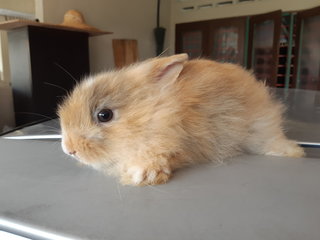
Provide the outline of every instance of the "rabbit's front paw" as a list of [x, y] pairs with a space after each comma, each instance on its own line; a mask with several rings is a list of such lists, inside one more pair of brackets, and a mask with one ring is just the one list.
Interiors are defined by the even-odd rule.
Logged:
[[121, 176], [121, 183], [125, 185], [133, 185], [138, 186], [153, 185], [162, 184], [166, 183], [169, 179], [171, 175], [171, 171], [169, 167], [161, 166], [156, 166], [153, 164], [150, 166], [145, 166], [133, 165], [128, 167]]

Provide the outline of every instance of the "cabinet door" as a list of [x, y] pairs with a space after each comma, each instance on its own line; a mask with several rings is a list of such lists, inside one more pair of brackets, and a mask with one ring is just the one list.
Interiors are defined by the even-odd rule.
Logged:
[[238, 17], [236, 18], [221, 19], [215, 20], [210, 22], [209, 31], [209, 48], [210, 58], [217, 61], [224, 62], [236, 63], [244, 66], [244, 49], [245, 45], [244, 43], [245, 39], [246, 17]]
[[187, 53], [190, 58], [207, 57], [208, 55], [207, 44], [208, 46], [208, 21], [200, 21], [202, 22], [197, 22], [178, 24], [176, 26], [176, 53]]
[[279, 49], [279, 44], [281, 21], [281, 11], [277, 11], [269, 13], [253, 16], [250, 19], [249, 47], [248, 60], [248, 67], [251, 68], [258, 79], [264, 81], [270, 86], [276, 86], [277, 78], [278, 53]]
[[295, 63], [295, 72], [294, 76], [295, 82], [295, 87], [299, 88], [316, 90], [320, 90], [320, 6], [309, 10], [303, 11], [297, 13], [297, 26], [296, 51], [297, 59]]

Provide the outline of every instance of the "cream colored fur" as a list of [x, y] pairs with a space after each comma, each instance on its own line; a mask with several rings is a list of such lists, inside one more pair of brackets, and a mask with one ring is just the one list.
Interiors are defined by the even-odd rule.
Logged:
[[[265, 85], [239, 66], [231, 64], [224, 64], [207, 60], [188, 60], [186, 54], [151, 59], [117, 71], [102, 73], [91, 77], [79, 84], [60, 107], [59, 112], [63, 138], [62, 143], [65, 153], [76, 151], [75, 158], [84, 163], [106, 172], [119, 176], [123, 184], [139, 185], [158, 184], [166, 182], [171, 175], [173, 170], [190, 164], [209, 161], [219, 162], [245, 151], [256, 154], [297, 157], [304, 156], [304, 151], [296, 143], [287, 139], [282, 132], [282, 116], [283, 107], [271, 97]], [[110, 122], [102, 123], [98, 122], [96, 115], [103, 107], [114, 110], [114, 117]]]

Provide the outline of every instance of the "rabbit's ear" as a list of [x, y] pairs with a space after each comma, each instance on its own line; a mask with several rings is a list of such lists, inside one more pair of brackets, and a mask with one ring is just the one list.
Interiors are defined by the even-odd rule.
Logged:
[[183, 68], [183, 64], [188, 60], [188, 55], [186, 54], [177, 54], [179, 55], [174, 55], [170, 57], [159, 58], [154, 61], [154, 63], [153, 68], [151, 73], [154, 79], [158, 81], [163, 81], [168, 83], [170, 82], [174, 82], [178, 77]]
[[152, 75], [156, 80], [161, 81], [168, 82], [174, 82], [178, 77], [183, 68], [183, 63], [188, 60], [188, 55], [184, 53], [185, 54], [182, 54], [174, 55], [170, 57], [160, 58], [155, 60], [154, 65], [152, 71]]
[[149, 81], [158, 82], [161, 84], [167, 85], [174, 82], [178, 77], [183, 68], [183, 64], [188, 60], [188, 55], [186, 54], [177, 54], [179, 55], [175, 55], [168, 57], [164, 57], [154, 58], [146, 61], [139, 64], [135, 70], [142, 75], [142, 73], [146, 74]]

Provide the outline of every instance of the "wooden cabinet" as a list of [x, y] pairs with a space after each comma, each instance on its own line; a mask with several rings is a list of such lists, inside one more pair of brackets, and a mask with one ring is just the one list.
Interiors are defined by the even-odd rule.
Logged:
[[320, 90], [320, 7], [298, 12], [285, 13], [278, 11], [246, 17], [219, 19], [198, 22], [178, 24], [176, 26], [176, 53], [187, 52], [191, 58], [204, 57], [223, 62], [229, 62], [241, 64], [249, 69], [252, 69], [257, 78], [266, 82], [269, 86], [285, 88], [298, 88]]
[[237, 18], [232, 18], [197, 22], [180, 24], [176, 24], [176, 52], [180, 53], [184, 52], [189, 54], [190, 58], [204, 57], [224, 62], [231, 62], [240, 64], [244, 64], [244, 53], [245, 35], [246, 17], [241, 17]]
[[293, 65], [295, 58], [294, 52], [295, 48], [294, 42], [296, 37], [296, 22], [295, 13], [283, 13], [281, 20], [281, 29], [279, 43], [279, 51], [277, 79], [276, 87], [286, 88], [290, 88], [294, 87], [293, 70]]
[[180, 24], [176, 24], [176, 45], [175, 43], [177, 53], [188, 53], [190, 58], [207, 57], [209, 56], [208, 42], [209, 38], [208, 31], [208, 26], [211, 21], [203, 21], [199, 22], [196, 22]]
[[243, 65], [245, 60], [244, 57], [245, 35], [246, 21], [246, 17], [240, 17], [236, 18], [222, 19], [216, 20], [211, 22], [209, 26], [209, 57], [218, 61], [235, 63]]
[[297, 29], [296, 48], [296, 52], [297, 58], [295, 62], [295, 70], [294, 74], [295, 78], [295, 87], [305, 89], [320, 90], [320, 7], [312, 9], [303, 11], [297, 13]]
[[257, 78], [266, 82], [269, 86], [276, 86], [277, 82], [278, 64], [279, 43], [281, 23], [281, 11], [276, 11], [269, 13], [263, 14], [250, 17], [250, 29], [249, 38], [248, 61], [248, 68], [252, 69]]
[[34, 26], [27, 26], [15, 29], [8, 31], [9, 49], [9, 53], [11, 76], [11, 81], [13, 92], [15, 114], [17, 126], [43, 119], [47, 117], [54, 117], [56, 112], [57, 104], [61, 102], [67, 91], [71, 90], [75, 83], [75, 79], [79, 79], [89, 73], [89, 60], [88, 39], [89, 35], [87, 33], [63, 30]]

